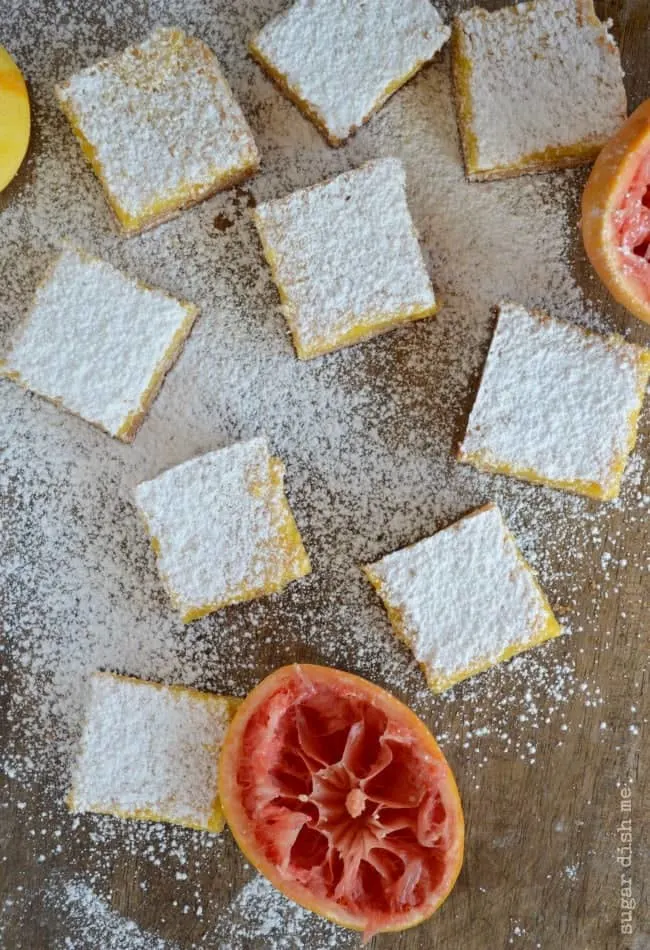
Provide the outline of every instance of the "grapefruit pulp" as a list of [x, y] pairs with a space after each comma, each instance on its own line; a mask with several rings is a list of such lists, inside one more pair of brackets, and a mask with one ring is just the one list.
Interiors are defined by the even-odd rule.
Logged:
[[14, 177], [22, 162], [27, 150], [30, 134], [30, 107], [27, 89], [21, 73], [6, 49], [0, 46], [0, 193]]
[[586, 251], [595, 269], [613, 297], [640, 319], [650, 322], [650, 99], [635, 111], [602, 150], [594, 165], [583, 194], [581, 227]]
[[220, 798], [229, 827], [247, 859], [289, 898], [343, 926], [363, 931], [366, 939], [378, 932], [406, 929], [429, 917], [450, 893], [462, 865], [464, 829], [462, 808], [453, 775], [433, 736], [413, 712], [386, 691], [359, 677], [327, 667], [295, 664], [278, 669], [259, 684], [242, 703], [228, 729], [220, 759]]

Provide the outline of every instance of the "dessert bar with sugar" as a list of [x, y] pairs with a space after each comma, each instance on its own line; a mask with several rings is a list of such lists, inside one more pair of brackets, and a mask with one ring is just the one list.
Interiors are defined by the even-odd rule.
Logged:
[[358, 3], [347, 0], [298, 0], [290, 9], [271, 20], [249, 44], [250, 52], [283, 91], [317, 127], [334, 147], [341, 145], [443, 46], [450, 34], [430, 0], [364, 0]]
[[104, 187], [108, 201], [123, 232], [134, 233], [154, 226], [193, 204], [252, 175], [260, 165], [254, 138], [212, 51], [203, 42], [176, 29], [158, 29], [143, 42], [79, 72], [57, 88], [57, 98], [92, 167]]
[[471, 180], [493, 179], [589, 163], [626, 118], [627, 106], [619, 51], [606, 23], [602, 23], [595, 14], [593, 0], [533, 0], [489, 12], [477, 6], [456, 16], [452, 36], [453, 71], [459, 124], [467, 174]]
[[635, 445], [638, 420], [650, 373], [650, 351], [626, 342], [619, 336], [607, 338], [514, 304], [502, 304], [479, 388], [458, 458], [484, 471], [504, 474], [605, 500], [614, 499], [619, 493], [626, 462]]
[[218, 795], [218, 758], [227, 728], [239, 702], [235, 698], [207, 693], [183, 686], [167, 686], [110, 673], [95, 673], [90, 678], [90, 695], [79, 755], [67, 800], [69, 808], [75, 812], [95, 812], [123, 818], [173, 823], [199, 830], [218, 832], [225, 826]]
[[253, 214], [299, 358], [307, 359], [353, 344], [406, 323], [435, 314], [437, 305], [407, 203], [405, 173], [400, 161], [390, 158], [374, 161], [318, 185], [292, 193], [286, 197], [259, 205]]
[[256, 438], [191, 459], [138, 486], [136, 500], [145, 520], [157, 558], [158, 568], [174, 605], [180, 612], [185, 623], [233, 603], [244, 601], [282, 590], [288, 583], [309, 573], [310, 563], [284, 492], [284, 468], [280, 460], [272, 457], [264, 439]]
[[365, 567], [365, 572], [384, 603], [395, 634], [409, 646], [435, 692], [441, 692], [461, 681], [559, 634], [561, 630], [532, 571], [520, 553], [498, 509], [493, 505], [487, 505], [422, 541], [388, 555], [378, 562]]
[[0, 373], [101, 428], [123, 441], [131, 441], [145, 416], [166, 374], [177, 358], [198, 314], [195, 306], [127, 277], [110, 265], [75, 249], [66, 248], [47, 273], [37, 291], [31, 313], [12, 349], [0, 364]]

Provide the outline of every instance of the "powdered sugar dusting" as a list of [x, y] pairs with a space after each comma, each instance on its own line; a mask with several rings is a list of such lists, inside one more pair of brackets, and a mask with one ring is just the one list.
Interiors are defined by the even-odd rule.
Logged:
[[56, 946], [56, 950], [93, 950], [100, 947], [105, 950], [178, 950], [178, 944], [167, 941], [143, 930], [134, 921], [124, 917], [111, 908], [106, 899], [96, 894], [83, 879], [78, 878], [48, 889], [44, 905], [65, 919], [71, 937]]
[[211, 609], [278, 589], [309, 570], [302, 546], [293, 546], [285, 552], [281, 532], [286, 515], [282, 483], [273, 484], [269, 448], [263, 439], [258, 438], [189, 460], [138, 486], [136, 495], [138, 504], [145, 516], [149, 532], [158, 550], [158, 565], [172, 598], [184, 618], [191, 619], [192, 612]]
[[458, 16], [455, 27], [461, 37], [462, 56], [468, 60], [467, 101], [469, 129], [464, 132], [476, 142], [476, 166], [469, 171], [481, 173], [508, 169], [519, 164], [553, 163], [561, 150], [581, 145], [585, 147], [601, 145], [617, 131], [626, 117], [626, 96], [618, 50], [606, 24], [601, 23], [594, 17], [592, 0], [532, 0], [525, 3], [518, 3], [489, 13], [478, 6]]
[[339, 176], [327, 183], [299, 191], [283, 199], [259, 205], [254, 216], [284, 301], [283, 307], [300, 356], [306, 357], [320, 354], [434, 311], [435, 298], [406, 203], [404, 170], [399, 160], [385, 159]]
[[510, 648], [524, 649], [528, 641], [539, 640], [549, 622], [549, 608], [531, 573], [524, 564], [497, 508], [492, 506], [470, 514], [448, 528], [405, 549], [392, 553], [368, 568], [369, 574], [379, 586], [380, 594], [388, 607], [399, 612], [403, 620], [403, 633], [409, 640], [416, 659], [423, 665], [434, 688], [439, 691], [456, 678], [479, 666], [494, 663]]
[[117, 209], [135, 220], [157, 215], [161, 203], [176, 199], [178, 206], [218, 186], [220, 179], [248, 170], [253, 171], [257, 163], [257, 149], [241, 111], [230, 90], [217, 61], [204, 44], [175, 30], [157, 30], [152, 36], [109, 61], [104, 60], [80, 72], [59, 88], [59, 97], [76, 126], [93, 150], [107, 189]]
[[196, 307], [178, 301], [159, 291], [143, 287], [100, 260], [90, 258], [72, 249], [66, 249], [58, 259], [38, 290], [35, 303], [25, 327], [2, 367], [3, 371], [34, 391], [64, 405], [69, 410], [102, 427], [113, 436], [122, 435], [131, 417], [144, 409], [145, 394], [154, 381], [154, 375], [168, 368], [196, 316]]
[[91, 677], [91, 690], [80, 754], [72, 779], [70, 802], [73, 812], [94, 811], [180, 823], [209, 830], [221, 830], [215, 826], [215, 801], [217, 797], [217, 760], [230, 714], [228, 700], [209, 694], [162, 686], [107, 674], [96, 674]]
[[[21, 865], [8, 870], [11, 908], [4, 913], [5, 943], [27, 932], [34, 894], [20, 891], [22, 872], [44, 889], [79, 875], [105, 905], [170, 944], [218, 948], [229, 939], [237, 950], [283, 938], [249, 937], [278, 917], [288, 932], [299, 914], [296, 945], [319, 947], [319, 921], [273, 894], [253, 919], [256, 890], [243, 915], [233, 906], [249, 875], [229, 835], [213, 836], [180, 828], [67, 813], [62, 799], [84, 716], [89, 673], [104, 669], [241, 696], [272, 668], [297, 659], [335, 664], [367, 676], [404, 698], [434, 728], [458, 777], [476, 851], [497, 862], [510, 851], [492, 851], [493, 825], [480, 821], [500, 767], [533, 769], [535, 782], [561, 769], [594, 719], [593, 761], [612, 748], [612, 731], [598, 729], [617, 712], [641, 729], [644, 713], [629, 711], [644, 673], [643, 630], [617, 614], [616, 603], [632, 617], [644, 593], [634, 582], [630, 550], [640, 551], [649, 509], [645, 436], [628, 466], [621, 496], [612, 506], [478, 472], [453, 460], [491, 336], [494, 304], [504, 297], [542, 308], [558, 317], [611, 332], [612, 320], [589, 309], [573, 277], [571, 253], [579, 178], [573, 173], [470, 186], [463, 175], [447, 62], [422, 69], [343, 150], [332, 150], [243, 53], [247, 42], [284, 5], [278, 0], [163, 0], [128, 6], [112, 1], [92, 8], [62, 0], [26, 0], [4, 39], [28, 77], [39, 135], [24, 174], [1, 198], [0, 253], [4, 285], [0, 300], [2, 352], [27, 313], [34, 289], [64, 237], [128, 272], [200, 305], [202, 315], [132, 446], [123, 445], [5, 381], [0, 382], [2, 549], [2, 766], [15, 823], [9, 826]], [[222, 194], [133, 241], [120, 241], [111, 230], [102, 193], [56, 105], [52, 85], [106, 55], [139, 41], [159, 23], [177, 23], [215, 50], [264, 156], [264, 170], [243, 189]], [[405, 165], [409, 207], [443, 306], [437, 317], [311, 363], [296, 360], [250, 215], [251, 203], [272, 200], [383, 156], [398, 156]], [[493, 498], [572, 636], [561, 638], [434, 698], [409, 650], [399, 644], [360, 566], [430, 534]], [[135, 486], [175, 464], [262, 433], [287, 466], [287, 493], [314, 565], [313, 574], [281, 595], [230, 608], [184, 627], [169, 603], [133, 501]], [[74, 925], [61, 913], [59, 944], [87, 950], [109, 945], [115, 920], [96, 915], [81, 901]], [[626, 705], [599, 673], [597, 661], [629, 645]], [[572, 865], [577, 851], [559, 843], [533, 861]], [[359, 938], [336, 931], [337, 949], [355, 946]], [[641, 742], [625, 729], [625, 759]], [[596, 873], [595, 857], [582, 853], [584, 873]], [[122, 862], [131, 887], [123, 898], [119, 872]], [[546, 926], [551, 946], [557, 935], [549, 914]], [[130, 935], [119, 950], [138, 946]]]
[[289, 10], [267, 24], [251, 43], [255, 55], [281, 76], [295, 96], [314, 112], [333, 142], [338, 144], [350, 136], [385, 101], [386, 97], [436, 54], [449, 37], [450, 32], [429, 0], [366, 0], [362, 3], [350, 3], [345, 0], [297, 0]]
[[260, 876], [256, 876], [247, 883], [237, 895], [232, 904], [230, 925], [225, 942], [220, 944], [221, 950], [244, 950], [248, 947], [257, 945], [280, 950], [301, 950], [308, 945], [316, 950], [336, 950], [359, 943], [359, 936], [346, 935], [341, 929], [289, 901]]
[[505, 304], [499, 308], [499, 317], [465, 438], [460, 449], [460, 457], [487, 469], [509, 469], [512, 474], [529, 473], [539, 479], [583, 491], [595, 484], [606, 498], [616, 493], [625, 461], [635, 441], [636, 419], [650, 373], [650, 353], [616, 338], [608, 339], [589, 334], [566, 323], [528, 312], [522, 306]]

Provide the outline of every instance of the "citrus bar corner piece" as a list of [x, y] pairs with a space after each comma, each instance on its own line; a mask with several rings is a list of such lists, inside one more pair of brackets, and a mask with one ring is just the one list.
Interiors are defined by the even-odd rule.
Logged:
[[627, 105], [619, 52], [606, 24], [595, 15], [593, 0], [533, 0], [489, 12], [477, 6], [455, 17], [452, 35], [453, 72], [458, 118], [467, 174], [471, 180], [494, 179], [590, 163], [626, 118]]
[[366, 0], [362, 3], [345, 0], [298, 0], [292, 7], [269, 22], [249, 44], [250, 52], [281, 89], [316, 126], [333, 146], [340, 146], [381, 107], [387, 99], [431, 59], [449, 38], [450, 32], [429, 0]]
[[218, 795], [218, 758], [227, 728], [239, 701], [231, 697], [215, 695], [182, 686], [167, 686], [109, 673], [95, 673], [90, 678], [90, 696], [80, 750], [67, 800], [70, 811], [108, 814], [121, 818], [174, 823], [198, 830], [220, 832], [225, 825]]
[[561, 629], [531, 569], [521, 555], [497, 507], [488, 505], [471, 513], [449, 527], [411, 546], [392, 553], [363, 569], [386, 607], [395, 634], [408, 645], [424, 671], [431, 689], [438, 693], [517, 654], [559, 635]]
[[142, 43], [77, 73], [56, 89], [59, 102], [81, 144], [84, 154], [103, 185], [110, 206], [123, 232], [136, 233], [168, 219], [183, 209], [252, 175], [259, 167], [259, 157], [253, 136], [212, 51], [201, 41], [173, 28], [158, 29]]
[[502, 304], [478, 392], [458, 458], [481, 470], [507, 475], [604, 500], [611, 500], [619, 495], [626, 462], [635, 445], [638, 421], [650, 373], [650, 351], [629, 343], [617, 336], [607, 338], [514, 304]]
[[390, 158], [368, 163], [321, 184], [295, 192], [286, 197], [259, 205], [253, 214], [298, 356], [305, 360], [353, 344], [406, 323], [435, 314], [437, 304], [407, 204], [404, 168], [399, 160]]
[[73, 248], [66, 248], [48, 271], [37, 290], [31, 313], [12, 349], [0, 364], [0, 373], [124, 441], [133, 439], [167, 373], [177, 358], [198, 314], [197, 307], [127, 277], [110, 265]]
[[427, 920], [448, 897], [458, 876], [463, 858], [464, 832], [463, 811], [454, 777], [432, 734], [409, 708], [375, 684], [336, 669], [306, 664], [294, 664], [275, 671], [254, 688], [238, 708], [224, 741], [219, 768], [220, 797], [228, 826], [247, 859], [289, 898], [342, 926], [364, 931], [364, 944], [376, 933], [403, 930]]
[[185, 623], [226, 606], [282, 590], [288, 583], [309, 573], [310, 564], [284, 492], [284, 468], [280, 460], [270, 456], [267, 444], [261, 437], [191, 459], [138, 486], [136, 499], [146, 524], [157, 559], [159, 571], [174, 604]]

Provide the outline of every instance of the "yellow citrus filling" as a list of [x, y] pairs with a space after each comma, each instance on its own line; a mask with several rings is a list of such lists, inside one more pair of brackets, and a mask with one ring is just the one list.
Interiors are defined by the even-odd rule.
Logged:
[[187, 315], [173, 337], [162, 359], [158, 365], [141, 397], [139, 408], [129, 414], [117, 432], [116, 437], [125, 441], [130, 441], [134, 436], [147, 413], [152, 402], [160, 388], [167, 372], [174, 363], [195, 321], [198, 311], [196, 307], [188, 304], [186, 306]]
[[15, 176], [26, 154], [30, 136], [30, 107], [27, 88], [21, 73], [6, 49], [0, 46], [0, 192], [4, 189]]
[[[207, 824], [201, 824], [188, 819], [181, 821], [171, 819], [165, 814], [152, 808], [125, 809], [118, 806], [112, 806], [104, 808], [92, 809], [96, 813], [109, 815], [123, 819], [127, 819], [176, 824], [195, 830], [216, 833], [221, 832], [226, 824], [218, 793], [216, 790]], [[228, 723], [231, 720], [242, 701], [232, 696], [214, 696], [192, 688], [177, 685], [167, 686], [162, 684], [147, 682], [147, 686], [160, 689], [173, 694], [191, 695], [195, 700], [205, 703], [211, 703], [217, 698], [226, 703]], [[68, 808], [75, 810], [75, 791], [73, 786], [65, 799]], [[141, 682], [131, 677], [120, 677], [124, 679], [131, 679], [135, 682]], [[220, 749], [214, 748], [214, 755], [218, 756]]]
[[[276, 68], [252, 41], [249, 45], [249, 51], [252, 57], [258, 62], [287, 98], [312, 122], [332, 146], [339, 147], [346, 142], [347, 138], [340, 138], [328, 130], [326, 122], [320, 111], [312, 104], [301, 96], [297, 89], [291, 85], [287, 76]], [[420, 60], [406, 73], [389, 83], [373, 103], [369, 111], [360, 121], [360, 126], [366, 123], [373, 114], [398, 90], [404, 85], [420, 70], [427, 60]], [[356, 127], [350, 131], [349, 135], [356, 131]]]
[[360, 342], [389, 331], [399, 326], [432, 316], [438, 312], [440, 305], [436, 302], [431, 306], [400, 311], [390, 314], [382, 313], [365, 315], [354, 324], [328, 338], [318, 337], [308, 345], [304, 344], [301, 338], [300, 329], [295, 318], [295, 307], [291, 301], [280, 279], [277, 264], [277, 256], [269, 243], [265, 240], [262, 230], [258, 227], [264, 256], [271, 270], [272, 278], [277, 288], [285, 318], [289, 327], [296, 353], [300, 359], [311, 359]]
[[[260, 548], [257, 556], [264, 565], [261, 581], [256, 579], [260, 574], [255, 570], [256, 583], [243, 583], [227, 591], [220, 600], [194, 606], [183, 610], [181, 618], [185, 624], [230, 605], [246, 601], [280, 591], [292, 581], [311, 573], [311, 565], [297, 526], [284, 492], [284, 466], [278, 458], [271, 458], [269, 467], [268, 480], [251, 482], [248, 487], [253, 496], [265, 499], [270, 511], [272, 539]], [[163, 578], [169, 591], [172, 605], [182, 609], [181, 601], [178, 595], [170, 586], [167, 578]], [[161, 551], [160, 539], [150, 534], [150, 542], [155, 555], [159, 558]]]
[[547, 167], [557, 168], [583, 165], [594, 159], [602, 149], [603, 142], [580, 142], [565, 146], [549, 146], [542, 150], [532, 152], [520, 157], [516, 162], [505, 165], [481, 167], [479, 143], [473, 128], [474, 116], [471, 90], [472, 62], [466, 51], [465, 36], [461, 28], [456, 23], [453, 28], [452, 43], [453, 75], [456, 92], [459, 126], [467, 174], [473, 178], [503, 178]]
[[[517, 557], [523, 570], [529, 574], [544, 604], [544, 621], [533, 631], [528, 639], [510, 644], [494, 658], [482, 658], [462, 669], [446, 675], [433, 672], [428, 664], [418, 661], [432, 691], [439, 694], [460, 682], [490, 669], [500, 663], [505, 662], [517, 655], [560, 635], [561, 627], [548, 605], [546, 598], [520, 552], [517, 549]], [[412, 651], [416, 637], [415, 632], [408, 623], [405, 610], [390, 601], [381, 580], [369, 567], [365, 567], [364, 572], [382, 600], [395, 635], [399, 639]]]
[[542, 476], [532, 469], [494, 461], [486, 454], [480, 451], [463, 455], [462, 461], [469, 462], [478, 469], [491, 473], [505, 475], [538, 484], [587, 496], [597, 500], [609, 501], [618, 497], [628, 457], [635, 447], [637, 436], [638, 422], [650, 373], [650, 353], [642, 352], [639, 357], [639, 373], [637, 389], [637, 404], [628, 417], [626, 430], [627, 434], [626, 444], [614, 458], [606, 479], [602, 483], [578, 479], [552, 479]]
[[389, 331], [403, 325], [435, 315], [439, 309], [438, 304], [432, 306], [418, 309], [411, 309], [389, 314], [368, 315], [347, 330], [337, 333], [333, 340], [320, 338], [316, 340], [307, 347], [298, 344], [296, 340], [296, 332], [291, 328], [298, 355], [301, 359], [310, 359], [360, 342]]
[[259, 63], [288, 99], [312, 122], [331, 144], [337, 146], [342, 145], [344, 141], [330, 135], [325, 122], [319, 111], [306, 100], [302, 98], [296, 90], [290, 86], [287, 76], [276, 69], [257, 47], [254, 43], [249, 43], [249, 51], [252, 57]]

